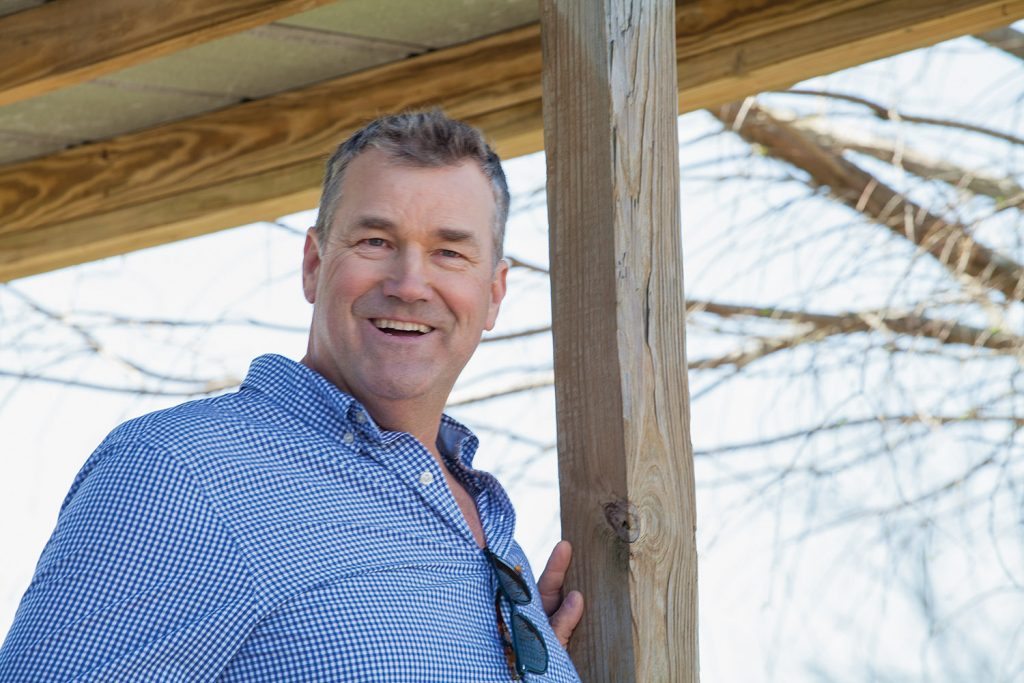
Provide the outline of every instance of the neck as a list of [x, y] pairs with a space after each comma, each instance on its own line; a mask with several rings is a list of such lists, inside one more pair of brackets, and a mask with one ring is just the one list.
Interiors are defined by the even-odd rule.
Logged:
[[337, 377], [333, 377], [319, 369], [308, 354], [299, 361], [322, 375], [341, 390], [357, 399], [366, 409], [378, 426], [385, 430], [408, 433], [418, 440], [445, 469], [445, 465], [436, 445], [445, 400], [437, 400], [428, 396], [419, 396], [406, 399], [390, 399], [359, 391], [348, 386]]
[[382, 428], [390, 431], [407, 432], [417, 439], [434, 457], [442, 467], [446, 467], [436, 446], [440, 426], [442, 407], [427, 407], [416, 401], [384, 401], [353, 395], [362, 403], [376, 423]]

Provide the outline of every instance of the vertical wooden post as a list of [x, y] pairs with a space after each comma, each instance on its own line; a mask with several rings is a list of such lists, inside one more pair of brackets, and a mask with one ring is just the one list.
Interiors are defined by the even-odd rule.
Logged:
[[542, 0], [543, 100], [547, 157], [556, 389], [563, 535], [574, 543], [575, 553], [568, 586], [584, 591], [589, 609], [570, 646], [584, 683], [670, 682], [694, 683], [698, 680], [695, 509], [684, 335], [684, 311], [678, 189], [677, 104], [673, 0]]

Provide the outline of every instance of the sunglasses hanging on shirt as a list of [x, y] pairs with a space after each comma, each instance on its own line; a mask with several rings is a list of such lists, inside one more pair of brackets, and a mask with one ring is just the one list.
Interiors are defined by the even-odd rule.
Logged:
[[[546, 673], [548, 662], [548, 650], [542, 635], [537, 627], [518, 610], [518, 606], [530, 604], [532, 598], [530, 588], [518, 569], [509, 564], [485, 547], [484, 552], [490, 562], [498, 580], [498, 586], [495, 597], [495, 608], [499, 631], [508, 664], [514, 680], [519, 680], [526, 672], [541, 674]], [[508, 601], [510, 618], [506, 625], [502, 608], [502, 597]]]

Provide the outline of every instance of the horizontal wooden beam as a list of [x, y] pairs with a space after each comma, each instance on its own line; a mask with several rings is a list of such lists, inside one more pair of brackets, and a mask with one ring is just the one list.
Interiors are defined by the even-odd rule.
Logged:
[[[201, 116], [68, 150], [41, 159], [0, 167], [0, 281], [257, 220], [273, 218], [315, 204], [319, 173], [312, 172], [340, 140], [373, 116], [410, 107], [441, 105], [452, 115], [474, 121], [485, 130], [505, 157], [537, 151], [543, 147], [540, 26], [533, 25]], [[704, 108], [960, 35], [988, 30], [1024, 17], [1024, 0], [693, 0], [676, 3], [676, 41], [680, 111]]]
[[115, 71], [198, 44], [258, 26], [335, 0], [87, 0], [54, 0], [37, 7], [0, 17], [0, 106], [94, 79]]
[[[478, 123], [500, 140], [499, 149], [509, 157], [535, 150], [541, 127], [539, 35], [533, 26], [454, 48], [442, 50], [146, 131], [69, 150], [33, 161], [0, 168], [0, 281], [150, 245], [225, 228], [315, 206], [322, 162], [340, 140], [377, 114], [442, 103], [451, 115]], [[251, 203], [262, 196], [257, 209]]]
[[[317, 205], [326, 158], [315, 158], [284, 166], [148, 201], [143, 206], [130, 205], [112, 211], [84, 216], [30, 230], [15, 231], [5, 234], [0, 223], [0, 282], [201, 235], [308, 209]], [[465, 120], [484, 129], [501, 141], [497, 151], [506, 159], [533, 151], [532, 129], [524, 129], [523, 122], [530, 122], [539, 115], [540, 100], [478, 116], [466, 116]]]
[[1009, 24], [1024, 16], [1024, 1], [928, 0], [735, 0], [728, 2], [677, 3], [677, 53], [679, 57], [678, 79], [681, 111], [720, 105], [758, 92], [788, 87], [794, 83], [961, 36]]

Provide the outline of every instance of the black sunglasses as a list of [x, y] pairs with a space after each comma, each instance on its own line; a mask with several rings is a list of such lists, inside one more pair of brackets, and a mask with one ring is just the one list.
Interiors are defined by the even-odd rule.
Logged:
[[[539, 629], [527, 618], [518, 611], [517, 606], [531, 603], [531, 593], [528, 585], [517, 568], [512, 566], [485, 547], [484, 552], [491, 564], [498, 579], [498, 587], [495, 597], [495, 612], [506, 658], [514, 680], [518, 680], [526, 672], [542, 674], [546, 672], [548, 664], [548, 650]], [[506, 623], [503, 614], [501, 600], [503, 596], [509, 601], [511, 630]]]

